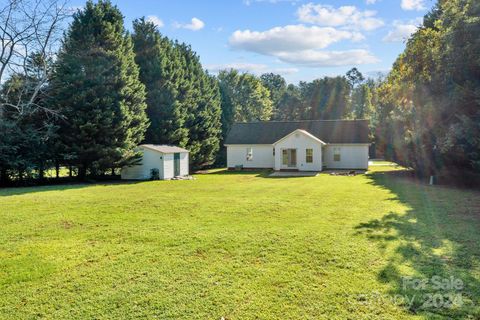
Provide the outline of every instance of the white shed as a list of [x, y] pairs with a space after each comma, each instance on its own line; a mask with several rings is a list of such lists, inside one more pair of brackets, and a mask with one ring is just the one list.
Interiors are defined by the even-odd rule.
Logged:
[[187, 176], [189, 173], [189, 161], [188, 150], [176, 146], [145, 144], [138, 147], [142, 155], [141, 161], [138, 165], [126, 166], [121, 169], [121, 178], [128, 180], [148, 180], [152, 178], [152, 169], [158, 169], [160, 180], [167, 180], [179, 176]]

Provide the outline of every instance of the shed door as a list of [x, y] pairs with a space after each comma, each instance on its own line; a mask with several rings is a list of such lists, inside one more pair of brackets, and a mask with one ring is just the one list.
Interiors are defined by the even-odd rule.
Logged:
[[174, 153], [174, 176], [179, 176], [180, 174], [180, 153]]

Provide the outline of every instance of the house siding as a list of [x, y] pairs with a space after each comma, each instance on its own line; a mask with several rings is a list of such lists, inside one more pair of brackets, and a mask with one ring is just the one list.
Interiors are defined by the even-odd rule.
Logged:
[[[234, 168], [237, 166], [242, 166], [245, 168], [274, 168], [273, 145], [227, 145], [227, 164], [228, 168]], [[247, 148], [252, 148], [253, 157], [251, 161], [247, 161], [246, 157], [247, 155]]]
[[[327, 169], [368, 169], [368, 156], [369, 144], [361, 144], [357, 145], [351, 144], [329, 144], [325, 147], [324, 164]], [[340, 161], [334, 161], [334, 148], [340, 148]]]
[[[295, 132], [282, 140], [275, 144], [275, 170], [288, 169], [297, 169], [300, 171], [322, 171], [322, 143], [303, 133], [299, 132]], [[297, 166], [293, 168], [282, 166], [282, 149], [297, 149]], [[313, 149], [313, 163], [306, 163], [306, 148]]]
[[[123, 167], [121, 173], [121, 178], [128, 180], [147, 180], [151, 178], [151, 169], [155, 168], [159, 170], [160, 179], [170, 179], [174, 177], [174, 153], [164, 153], [145, 148], [141, 148], [142, 155], [142, 159], [139, 165], [129, 166]], [[188, 153], [182, 152], [180, 155], [180, 175], [189, 175], [189, 166]]]

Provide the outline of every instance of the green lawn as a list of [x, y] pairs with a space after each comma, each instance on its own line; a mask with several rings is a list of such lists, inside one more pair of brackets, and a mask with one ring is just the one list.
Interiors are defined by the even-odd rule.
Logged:
[[[476, 319], [480, 317], [480, 196], [478, 192], [426, 186], [393, 175], [391, 166], [375, 166], [370, 174], [352, 177], [323, 174], [313, 178], [268, 178], [262, 173], [216, 173], [196, 176], [197, 180], [39, 187], [0, 190], [0, 319], [106, 319], [137, 318], [180, 319], [338, 319]], [[426, 279], [436, 276], [463, 280], [460, 290], [438, 290], [429, 286], [423, 290], [403, 289], [403, 276]], [[428, 293], [462, 297], [450, 309], [444, 304], [424, 308]], [[415, 297], [412, 303], [399, 299]]]

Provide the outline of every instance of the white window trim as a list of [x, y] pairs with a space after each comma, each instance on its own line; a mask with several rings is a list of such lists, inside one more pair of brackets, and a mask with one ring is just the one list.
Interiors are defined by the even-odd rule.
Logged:
[[[333, 161], [336, 162], [340, 162], [341, 160], [341, 148], [339, 147], [334, 147], [333, 150]], [[338, 160], [336, 160], [336, 156], [338, 155]]]
[[[314, 162], [314, 152], [313, 148], [306, 148], [305, 151], [305, 163], [310, 164]], [[308, 150], [311, 150], [311, 161], [308, 161]]]

